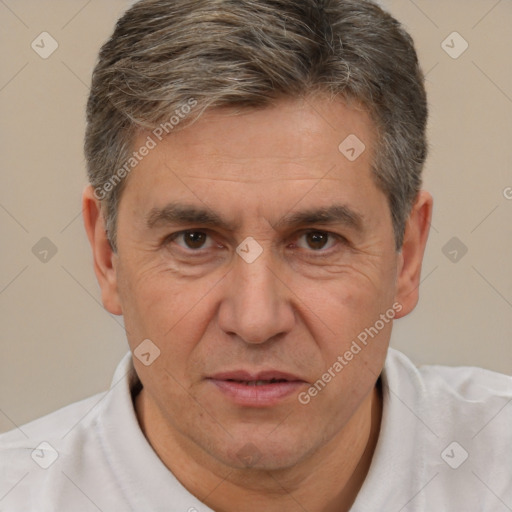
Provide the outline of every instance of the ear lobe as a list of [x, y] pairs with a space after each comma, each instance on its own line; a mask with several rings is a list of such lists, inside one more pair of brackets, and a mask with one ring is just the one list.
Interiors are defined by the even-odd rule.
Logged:
[[403, 308], [395, 317], [398, 318], [405, 316], [413, 310], [417, 303], [419, 298], [419, 288], [423, 258], [431, 223], [433, 200], [431, 195], [427, 192], [422, 190], [418, 194], [406, 224], [403, 244], [399, 258], [396, 300], [402, 304]]
[[118, 315], [122, 314], [121, 304], [119, 299], [117, 283], [117, 274], [115, 265], [115, 261], [117, 257], [112, 248], [108, 239], [105, 227], [104, 217], [101, 208], [101, 203], [94, 195], [93, 187], [89, 184], [83, 192], [82, 203], [82, 210], [85, 229], [92, 249], [94, 264], [94, 270], [101, 289], [103, 304], [106, 310], [113, 314]]

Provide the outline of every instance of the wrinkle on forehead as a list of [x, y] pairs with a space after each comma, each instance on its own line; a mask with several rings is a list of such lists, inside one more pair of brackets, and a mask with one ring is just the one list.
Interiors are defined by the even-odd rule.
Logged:
[[[232, 116], [223, 112], [222, 108], [208, 111], [196, 122], [163, 139], [154, 153], [159, 153], [161, 165], [179, 168], [182, 176], [192, 178], [216, 174], [218, 179], [231, 179], [231, 173], [237, 173], [237, 181], [246, 181], [257, 169], [259, 174], [270, 177], [279, 170], [285, 171], [292, 165], [298, 177], [311, 178], [311, 173], [319, 173], [336, 163], [342, 166], [361, 167], [369, 165], [372, 157], [373, 142], [375, 138], [375, 126], [367, 113], [348, 106], [341, 101], [333, 102], [322, 100], [304, 102], [300, 99], [288, 99], [265, 109], [244, 111]], [[352, 133], [364, 142], [366, 149], [356, 162], [349, 162], [338, 149], [340, 143]], [[172, 159], [166, 160], [170, 154]]]
[[[259, 216], [277, 221], [279, 216], [296, 209], [326, 208], [335, 204], [344, 204], [362, 213], [366, 219], [382, 215], [381, 198], [372, 179], [370, 161], [374, 127], [367, 115], [340, 102], [332, 103], [322, 102], [311, 105], [298, 101], [281, 103], [267, 109], [227, 116], [214, 110], [206, 113], [196, 122], [162, 140], [129, 176], [134, 186], [128, 186], [124, 193], [136, 200], [138, 214], [145, 216], [153, 207], [161, 208], [169, 202], [180, 199], [211, 208], [226, 217]], [[354, 132], [364, 141], [367, 149], [354, 161], [349, 161], [338, 149], [341, 141]]]

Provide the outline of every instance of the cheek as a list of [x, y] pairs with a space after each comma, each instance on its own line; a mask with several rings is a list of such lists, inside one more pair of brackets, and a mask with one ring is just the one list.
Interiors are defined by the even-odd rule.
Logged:
[[[329, 408], [330, 400], [337, 401], [341, 395], [348, 401], [347, 406], [356, 405], [370, 390], [381, 371], [388, 348], [393, 319], [398, 311], [393, 307], [395, 282], [394, 265], [392, 261], [386, 267], [382, 263], [377, 267], [359, 267], [358, 271], [348, 273], [334, 281], [310, 283], [307, 292], [303, 294], [308, 328], [315, 339], [321, 358], [321, 365], [316, 378], [321, 380], [317, 387], [322, 391], [316, 406]], [[312, 389], [313, 396], [319, 390]], [[325, 384], [327, 389], [323, 390]]]
[[312, 408], [330, 425], [334, 428], [347, 420], [354, 412], [373, 387], [381, 372], [387, 352], [392, 328], [392, 322], [397, 312], [397, 308], [393, 306], [392, 297], [384, 287], [380, 296], [376, 297], [374, 289], [367, 289], [363, 286], [351, 286], [347, 283], [341, 288], [325, 293], [318, 292], [318, 298], [322, 297], [324, 306], [319, 315], [323, 322], [312, 317], [310, 329], [313, 333], [322, 361], [321, 366], [317, 371], [314, 382], [298, 397], [300, 403]]
[[[193, 386], [200, 378], [202, 366], [196, 364], [195, 354], [202, 338], [208, 316], [206, 309], [208, 306], [207, 301], [201, 301], [201, 295], [195, 292], [193, 287], [176, 287], [163, 278], [153, 280], [147, 279], [138, 281], [131, 294], [126, 300], [129, 304], [125, 322], [128, 341], [134, 356], [133, 360], [137, 374], [152, 400], [164, 414], [171, 412], [176, 417], [183, 417], [193, 412], [184, 410], [183, 407], [194, 408], [188, 399], [189, 395], [194, 393]], [[136, 354], [142, 352], [137, 348], [145, 346], [140, 341], [150, 339], [151, 343], [149, 350], [145, 347], [144, 352], [157, 353], [156, 358], [148, 365], [144, 358], [138, 358]], [[200, 414], [203, 410], [200, 408], [193, 413]]]
[[306, 281], [297, 284], [297, 295], [303, 302], [307, 310], [315, 314], [317, 318], [315, 323], [313, 318], [311, 323], [324, 327], [335, 336], [339, 336], [345, 340], [354, 336], [363, 328], [373, 324], [380, 317], [378, 316], [392, 306], [395, 294], [395, 273], [391, 264], [388, 269], [381, 266], [370, 267], [368, 264], [365, 268], [360, 267], [348, 269], [335, 279], [330, 280]]
[[[186, 374], [195, 371], [189, 367], [193, 353], [199, 344], [215, 310], [210, 293], [213, 291], [218, 280], [212, 277], [207, 279], [191, 280], [177, 278], [172, 271], [167, 270], [163, 271], [159, 268], [141, 266], [136, 269], [124, 264], [119, 270], [119, 292], [121, 297], [128, 341], [132, 351], [135, 351], [142, 341], [148, 339], [157, 346], [160, 353], [157, 366], [168, 371], [178, 379], [183, 380]], [[146, 369], [143, 365], [140, 369], [141, 379]]]

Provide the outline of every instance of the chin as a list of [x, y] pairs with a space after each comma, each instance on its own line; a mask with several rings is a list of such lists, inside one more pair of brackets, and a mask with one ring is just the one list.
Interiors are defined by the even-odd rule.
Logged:
[[225, 451], [219, 452], [218, 447], [212, 454], [224, 464], [235, 469], [249, 469], [257, 471], [270, 471], [285, 470], [298, 464], [303, 459], [307, 457], [310, 452], [315, 451], [313, 446], [308, 447], [296, 437], [288, 435], [286, 440], [278, 437], [272, 440], [267, 437], [249, 436], [243, 436], [236, 443], [234, 442], [227, 446]]

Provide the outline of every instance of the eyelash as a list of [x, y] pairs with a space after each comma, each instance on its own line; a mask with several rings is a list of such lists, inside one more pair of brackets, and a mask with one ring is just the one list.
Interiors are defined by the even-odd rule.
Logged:
[[[176, 232], [169, 235], [164, 239], [162, 245], [168, 247], [172, 243], [178, 238], [188, 233], [200, 233], [204, 234], [214, 243], [211, 235], [208, 231], [202, 230], [198, 230], [191, 229], [187, 230]], [[202, 256], [208, 249], [201, 248], [196, 250], [189, 248], [184, 247], [176, 243], [178, 245], [179, 249], [185, 252], [189, 255]]]
[[[327, 231], [310, 229], [301, 232], [294, 240], [292, 245], [296, 246], [298, 241], [304, 236], [310, 234], [318, 234], [327, 235], [331, 241], [333, 238], [336, 243], [328, 249], [322, 249], [316, 250], [312, 249], [308, 251], [316, 257], [324, 257], [329, 256], [331, 252], [335, 251], [338, 244], [345, 246], [349, 245], [346, 238], [338, 234]], [[168, 246], [178, 238], [188, 233], [198, 233], [205, 234], [215, 244], [211, 234], [207, 230], [193, 229], [189, 229], [169, 234], [164, 240], [162, 246]], [[210, 248], [205, 249], [203, 248], [195, 249], [187, 248], [177, 244], [181, 250], [185, 251], [189, 255], [203, 256]], [[222, 249], [223, 245], [217, 243], [218, 247]], [[299, 248], [305, 251], [308, 249]]]

